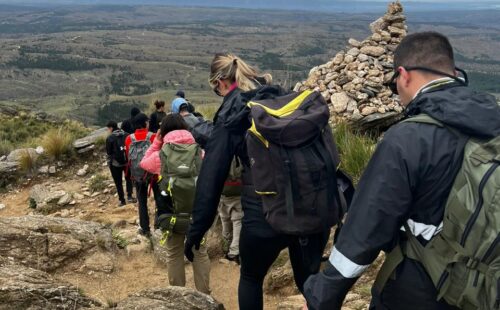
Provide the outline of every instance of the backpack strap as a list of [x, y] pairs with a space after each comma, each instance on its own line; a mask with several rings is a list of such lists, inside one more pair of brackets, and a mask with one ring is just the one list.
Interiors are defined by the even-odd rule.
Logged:
[[148, 141], [149, 142], [153, 134], [152, 132], [148, 132], [146, 137], [146, 141]]
[[135, 135], [136, 134], [131, 134], [130, 136], [132, 144], [133, 143], [135, 143], [137, 141]]

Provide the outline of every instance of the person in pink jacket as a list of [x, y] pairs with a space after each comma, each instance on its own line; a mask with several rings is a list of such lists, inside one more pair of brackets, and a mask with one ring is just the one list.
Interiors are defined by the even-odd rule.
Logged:
[[[161, 122], [161, 126], [155, 139], [149, 148], [140, 164], [141, 168], [151, 173], [157, 175], [161, 175], [161, 167], [160, 152], [163, 145], [167, 143], [186, 144], [192, 144], [196, 143], [194, 138], [188, 130], [188, 126], [180, 114], [168, 114]], [[170, 285], [175, 286], [185, 286], [186, 282], [184, 256], [183, 252], [184, 248], [185, 234], [172, 233], [168, 238], [166, 242], [168, 275]], [[193, 269], [195, 286], [197, 290], [206, 294], [210, 294], [209, 282], [210, 264], [206, 246], [202, 245], [199, 250], [195, 250], [193, 264]], [[161, 214], [174, 213], [172, 201], [171, 197], [167, 195], [166, 191], [160, 187], [160, 198], [157, 202], [157, 219]]]

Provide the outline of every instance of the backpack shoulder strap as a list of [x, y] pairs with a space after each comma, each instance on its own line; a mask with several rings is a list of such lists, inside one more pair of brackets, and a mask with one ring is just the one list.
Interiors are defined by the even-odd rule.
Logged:
[[145, 140], [149, 142], [153, 134], [152, 132], [148, 132]]
[[132, 144], [133, 143], [137, 141], [135, 135], [136, 134], [132, 134], [130, 136]]
[[439, 127], [446, 127], [443, 123], [433, 118], [427, 114], [422, 113], [415, 116], [413, 116], [402, 121], [402, 123], [408, 122], [421, 123], [430, 124], [435, 125]]

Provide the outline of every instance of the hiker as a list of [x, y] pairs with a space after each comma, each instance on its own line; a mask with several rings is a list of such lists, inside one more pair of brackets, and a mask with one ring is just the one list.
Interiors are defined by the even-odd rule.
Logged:
[[256, 192], [250, 173], [250, 159], [247, 153], [245, 137], [247, 131], [250, 127], [248, 101], [253, 98], [262, 90], [262, 96], [266, 95], [266, 88], [278, 95], [286, 94], [284, 90], [278, 87], [260, 87], [271, 82], [270, 74], [259, 78], [257, 71], [239, 58], [231, 54], [217, 54], [211, 64], [210, 83], [215, 93], [223, 98], [222, 105], [214, 118], [214, 126], [207, 143], [206, 152], [198, 180], [192, 216], [192, 221], [185, 244], [185, 255], [191, 262], [193, 258], [193, 250], [199, 249], [204, 240], [204, 236], [213, 223], [225, 181], [228, 175], [233, 158], [237, 156], [243, 166], [242, 179], [243, 186], [241, 198], [241, 202], [244, 213], [239, 246], [241, 267], [238, 293], [240, 309], [263, 309], [263, 292], [262, 287], [265, 275], [282, 250], [288, 247], [297, 286], [301, 290], [308, 275], [318, 271], [321, 257], [328, 237], [328, 231], [308, 236], [307, 241], [301, 245], [299, 237], [279, 233], [272, 228], [264, 216], [262, 199]]
[[175, 95], [178, 99], [179, 98], [185, 99], [185, 92], [181, 90], [178, 90]]
[[177, 113], [181, 115], [188, 126], [190, 130], [197, 124], [200, 122], [200, 119], [193, 115], [190, 111], [190, 105], [186, 99], [182, 98], [177, 98], [172, 101], [171, 108], [171, 112], [173, 113]]
[[235, 157], [232, 162], [228, 177], [225, 183], [218, 209], [218, 213], [222, 224], [222, 234], [225, 243], [224, 246], [225, 258], [230, 261], [233, 261], [240, 265], [239, 252], [239, 243], [241, 228], [241, 221], [243, 217], [243, 212], [241, 202], [241, 191], [242, 187], [241, 178], [242, 165], [239, 159]]
[[[492, 309], [496, 298], [498, 303], [498, 268], [490, 270], [490, 278], [483, 273], [490, 261], [499, 266], [498, 255], [490, 257], [488, 253], [498, 253], [499, 229], [496, 219], [489, 223], [486, 219], [498, 218], [498, 204], [493, 205], [494, 183], [484, 182], [483, 186], [490, 186], [483, 196], [484, 208], [477, 207], [477, 212], [492, 212], [478, 214], [475, 228], [472, 214], [476, 212], [477, 195], [479, 180], [488, 180], [487, 170], [494, 172], [495, 145], [485, 149], [477, 145], [496, 137], [496, 166], [498, 166], [498, 137], [500, 133], [500, 107], [492, 96], [477, 92], [467, 87], [467, 79], [457, 77], [460, 69], [456, 69], [452, 46], [444, 35], [434, 32], [420, 32], [406, 36], [394, 52], [394, 75], [392, 87], [406, 109], [407, 119], [389, 129], [379, 144], [360, 181], [344, 225], [331, 254], [328, 267], [319, 274], [309, 277], [305, 285], [305, 295], [309, 310], [328, 309], [340, 309], [347, 292], [382, 251], [389, 253], [372, 290], [371, 309], [424, 309], [428, 310], [469, 309]], [[461, 169], [469, 163], [470, 142], [481, 152], [468, 173]], [[442, 252], [426, 257], [427, 264], [417, 256], [425, 248]], [[464, 238], [466, 225], [474, 232], [465, 243], [449, 240]], [[475, 188], [471, 183], [470, 171], [480, 174]], [[464, 247], [475, 249], [465, 255], [461, 254]], [[496, 192], [498, 193], [498, 168], [496, 172]], [[492, 303], [482, 303], [488, 295]], [[427, 268], [429, 263], [434, 265], [434, 270]], [[464, 144], [468, 152], [464, 156]]]
[[[167, 251], [167, 260], [169, 283], [174, 286], [185, 286], [186, 282], [184, 256], [183, 252], [185, 240], [194, 198], [193, 196], [196, 185], [196, 180], [201, 164], [201, 149], [197, 146], [193, 137], [188, 130], [188, 126], [179, 114], [168, 114], [162, 123], [159, 133], [141, 163], [141, 167], [150, 173], [161, 175], [160, 188], [162, 199], [158, 220], [160, 228], [163, 232], [163, 241]], [[210, 294], [209, 282], [210, 264], [206, 246], [202, 245], [198, 250], [194, 252], [193, 269], [195, 286], [197, 290], [206, 294]], [[185, 165], [189, 162], [193, 163], [193, 175], [178, 174], [179, 166], [183, 169], [192, 168]], [[191, 154], [196, 158], [189, 158], [183, 159], [183, 154]], [[178, 151], [179, 147], [182, 152]]]
[[155, 176], [148, 173], [140, 167], [140, 162], [144, 157], [148, 149], [155, 139], [156, 135], [148, 131], [149, 121], [148, 117], [144, 113], [140, 113], [134, 117], [133, 122], [136, 129], [134, 133], [128, 136], [125, 141], [126, 151], [128, 162], [128, 169], [137, 191], [138, 209], [140, 226], [139, 233], [148, 237], [150, 236], [150, 223], [147, 202], [149, 194], [148, 191], [148, 187], [150, 184], [156, 200], [159, 198], [159, 191]]
[[133, 122], [133, 120], [140, 112], [139, 108], [135, 107], [133, 107], [130, 112], [131, 117], [130, 118], [123, 121], [121, 125], [121, 129], [127, 133], [129, 134], [133, 134], [135, 130]]
[[[117, 123], [113, 121], [108, 121], [107, 126], [110, 133], [106, 140], [107, 163], [116, 187], [119, 200], [119, 206], [123, 206], [126, 205], [123, 188], [123, 176], [126, 175], [126, 171], [127, 161], [125, 149], [125, 140], [128, 135], [123, 130], [119, 129]], [[129, 178], [125, 177], [126, 181], [126, 185], [127, 197], [129, 202], [134, 202], [134, 199], [132, 195], [132, 183]]]
[[160, 100], [155, 100], [154, 104], [156, 111], [151, 114], [150, 118], [150, 122], [149, 131], [155, 133], [159, 130], [161, 122], [166, 115], [164, 111], [165, 107], [165, 102]]

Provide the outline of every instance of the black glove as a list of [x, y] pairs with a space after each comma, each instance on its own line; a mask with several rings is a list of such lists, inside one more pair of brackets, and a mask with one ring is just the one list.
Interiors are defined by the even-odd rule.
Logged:
[[186, 238], [185, 245], [184, 253], [187, 259], [191, 262], [193, 262], [194, 257], [193, 250], [193, 245], [197, 251], [198, 249], [199, 251], [203, 237], [199, 238], [189, 233]]

